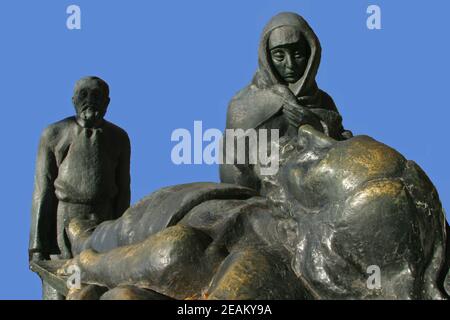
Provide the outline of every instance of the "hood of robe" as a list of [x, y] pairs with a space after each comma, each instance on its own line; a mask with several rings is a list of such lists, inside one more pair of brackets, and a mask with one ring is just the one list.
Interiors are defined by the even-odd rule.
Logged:
[[306, 69], [302, 77], [294, 84], [290, 86], [294, 95], [299, 96], [308, 95], [317, 88], [315, 80], [321, 60], [321, 46], [319, 40], [314, 32], [307, 22], [302, 17], [295, 13], [285, 12], [277, 15], [271, 19], [264, 29], [260, 42], [258, 54], [259, 62], [259, 68], [253, 80], [253, 84], [260, 88], [267, 88], [282, 83], [278, 75], [271, 62], [269, 46], [269, 40], [272, 33], [277, 29], [284, 27], [289, 27], [289, 29], [293, 29], [302, 35], [309, 47], [309, 51], [310, 55], [308, 61]]
[[[279, 14], [272, 18], [265, 28], [262, 35], [259, 48], [259, 67], [253, 79], [251, 84], [239, 92], [232, 100], [229, 107], [227, 117], [227, 128], [239, 128], [243, 129], [256, 128], [262, 125], [281, 111], [283, 106], [287, 100], [294, 99], [304, 99], [306, 106], [311, 101], [316, 100], [319, 90], [315, 81], [321, 58], [321, 48], [320, 43], [316, 35], [306, 21], [300, 16], [294, 13], [287, 12]], [[269, 42], [271, 34], [276, 30], [283, 27], [287, 27], [293, 35], [286, 35], [285, 39], [292, 40], [301, 34], [309, 47], [309, 57], [307, 65], [302, 77], [294, 84], [287, 85], [280, 79], [276, 70], [272, 65], [270, 54]]]

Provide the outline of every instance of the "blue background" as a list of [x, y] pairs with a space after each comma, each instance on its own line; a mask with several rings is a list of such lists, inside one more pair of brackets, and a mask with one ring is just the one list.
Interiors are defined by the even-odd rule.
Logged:
[[[444, 207], [450, 205], [448, 122], [450, 114], [447, 96], [450, 52], [447, 23], [450, 10], [450, 2], [446, 0], [395, 1], [333, 0], [254, 0], [122, 1], [79, 0], [29, 1], [9, 0], [0, 3], [0, 93], [2, 154], [0, 161], [2, 183], [0, 187], [2, 219], [0, 230], [1, 253], [0, 280], [0, 299], [40, 299], [40, 280], [28, 270], [27, 251], [35, 157], [40, 133], [46, 125], [73, 114], [70, 98], [75, 80], [86, 75], [98, 75], [110, 83], [112, 101], [107, 118], [127, 130], [132, 142], [132, 202], [163, 186], [194, 181], [218, 181], [217, 167], [204, 165], [176, 166], [171, 162], [170, 151], [174, 144], [169, 138], [175, 128], [193, 129], [193, 120], [202, 120], [205, 128], [224, 128], [227, 103], [233, 95], [250, 81], [256, 69], [259, 37], [266, 22], [275, 14], [282, 11], [296, 11], [309, 21], [323, 44], [323, 58], [318, 78], [318, 85], [333, 96], [344, 118], [344, 125], [358, 134], [367, 134], [395, 148], [423, 167], [438, 188]], [[366, 10], [369, 4], [378, 4], [382, 10], [382, 31], [369, 31], [366, 26]], [[71, 4], [80, 5], [82, 13], [82, 29], [70, 31], [66, 27], [66, 7]]]

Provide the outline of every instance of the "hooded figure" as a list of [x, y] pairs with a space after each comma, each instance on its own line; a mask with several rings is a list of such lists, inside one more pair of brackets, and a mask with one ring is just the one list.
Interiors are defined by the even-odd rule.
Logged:
[[[294, 13], [280, 13], [273, 18], [264, 29], [259, 48], [259, 67], [250, 85], [241, 90], [232, 100], [228, 109], [227, 116], [226, 129], [279, 129], [279, 137], [288, 136], [295, 136], [299, 127], [305, 124], [311, 125], [316, 129], [337, 140], [343, 140], [352, 136], [351, 132], [343, 129], [341, 117], [331, 97], [326, 93], [318, 88], [315, 80], [321, 57], [321, 48], [319, 40], [307, 22], [300, 16]], [[220, 167], [221, 182], [234, 183], [258, 189], [258, 183], [255, 179], [250, 165], [238, 165], [226, 163]]]

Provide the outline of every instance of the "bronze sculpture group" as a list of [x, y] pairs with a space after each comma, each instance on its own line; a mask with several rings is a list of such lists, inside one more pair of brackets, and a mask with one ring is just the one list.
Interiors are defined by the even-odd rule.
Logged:
[[[226, 129], [277, 129], [280, 133], [280, 168], [276, 175], [262, 176], [255, 165], [222, 164], [220, 168], [221, 183], [193, 183], [160, 189], [130, 207], [130, 179], [129, 175], [130, 145], [127, 134], [121, 129], [103, 119], [109, 102], [109, 89], [104, 81], [95, 77], [84, 78], [76, 84], [73, 101], [77, 115], [52, 125], [42, 135], [37, 160], [30, 243], [30, 262], [42, 278], [45, 298], [92, 299], [409, 299], [449, 299], [449, 229], [436, 189], [420, 167], [391, 148], [366, 136], [354, 136], [342, 127], [342, 119], [331, 97], [317, 86], [315, 79], [320, 64], [321, 50], [319, 40], [305, 20], [295, 13], [281, 13], [270, 21], [263, 32], [259, 49], [259, 67], [251, 83], [232, 98], [227, 115]], [[81, 270], [82, 287], [62, 293], [50, 280], [67, 276], [72, 265]], [[367, 285], [367, 268], [374, 265], [380, 269], [383, 284], [375, 289]], [[50, 276], [38, 266], [50, 266], [52, 261], [58, 266]]]

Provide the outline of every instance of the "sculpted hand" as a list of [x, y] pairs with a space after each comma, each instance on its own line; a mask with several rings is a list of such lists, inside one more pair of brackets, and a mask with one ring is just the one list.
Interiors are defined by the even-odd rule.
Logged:
[[308, 124], [313, 126], [316, 130], [323, 131], [323, 128], [318, 117], [312, 112], [303, 106], [290, 104], [286, 104], [283, 109], [286, 116], [291, 126], [298, 129], [302, 125]]

